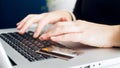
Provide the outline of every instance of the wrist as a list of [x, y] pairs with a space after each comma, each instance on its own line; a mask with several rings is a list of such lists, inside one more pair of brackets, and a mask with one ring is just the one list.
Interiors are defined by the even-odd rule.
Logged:
[[75, 16], [72, 12], [67, 10], [62, 10], [65, 11], [69, 14], [69, 15], [72, 21], [76, 21], [76, 17]]
[[72, 12], [68, 11], [71, 16], [72, 20], [72, 21], [76, 21], [76, 17], [75, 16]]
[[113, 39], [114, 43], [113, 41], [113, 46], [118, 47], [120, 47], [120, 25], [116, 25], [112, 27], [115, 29], [115, 34]]

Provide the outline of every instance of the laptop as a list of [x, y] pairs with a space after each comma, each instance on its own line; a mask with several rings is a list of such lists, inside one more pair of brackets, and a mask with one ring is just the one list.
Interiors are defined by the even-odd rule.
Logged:
[[[13, 68], [100, 68], [111, 65], [118, 64], [120, 63], [120, 48], [97, 48], [84, 45], [78, 43], [68, 42], [58, 42], [58, 44], [54, 46], [60, 45], [59, 44], [59, 43], [63, 45], [64, 45], [62, 48], [64, 49], [64, 46], [66, 47], [69, 47], [68, 50], [69, 51], [69, 48], [74, 48], [72, 49], [74, 50], [69, 52], [71, 53], [64, 52], [66, 51], [61, 51], [55, 52], [57, 51], [50, 51], [52, 50], [48, 48], [40, 49], [36, 50], [38, 51], [30, 50], [30, 48], [27, 49], [27, 46], [33, 46], [27, 42], [27, 44], [23, 46], [24, 45], [21, 45], [25, 40], [18, 42], [19, 40], [16, 36], [15, 34], [18, 34], [16, 28], [12, 28], [8, 29], [0, 29], [0, 41], [4, 48], [10, 61], [10, 62], [10, 64], [6, 56], [4, 57], [3, 57], [2, 61], [4, 60], [4, 62], [1, 62], [0, 61], [0, 65], [2, 64], [10, 67], [4, 67], [4, 66], [1, 68], [11, 68], [10, 65], [11, 62]], [[32, 28], [27, 31], [30, 34], [32, 34], [33, 28]], [[1, 53], [0, 57], [5, 55], [4, 51], [1, 52], [1, 48], [0, 51], [2, 54]], [[77, 50], [79, 54], [76, 55], [76, 54]], [[14, 40], [12, 37], [12, 35], [15, 38]], [[7, 41], [4, 39], [8, 39]], [[6, 62], [7, 60], [8, 62], [7, 64]], [[15, 40], [16, 38], [17, 40], [17, 41]], [[44, 44], [47, 45], [47, 44], [48, 43]], [[34, 45], [33, 48], [35, 47]], [[20, 36], [19, 38], [21, 38]], [[23, 51], [22, 49], [23, 47]], [[37, 49], [36, 47], [35, 49]], [[28, 44], [30, 45], [27, 45]], [[45, 51], [42, 51], [43, 50]]]
[[3, 47], [0, 41], [0, 68], [12, 68], [12, 67], [7, 56]]

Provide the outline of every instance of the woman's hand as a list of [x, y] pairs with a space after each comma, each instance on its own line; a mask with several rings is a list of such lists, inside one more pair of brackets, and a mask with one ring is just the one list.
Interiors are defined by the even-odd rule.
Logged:
[[119, 36], [120, 32], [119, 29], [120, 31], [120, 29], [115, 26], [110, 26], [101, 24], [97, 24], [85, 21], [79, 20], [75, 22], [60, 22], [55, 24], [39, 38], [42, 40], [45, 40], [50, 39], [54, 41], [67, 41], [78, 42], [88, 45], [98, 47], [110, 47], [120, 44], [120, 34]]
[[72, 18], [69, 12], [64, 10], [58, 10], [60, 11], [48, 12], [50, 13], [36, 14], [31, 14], [26, 17], [21, 21], [18, 23], [17, 24], [17, 29], [18, 29], [20, 34], [24, 34], [27, 29], [34, 23], [37, 23], [37, 27], [34, 33], [34, 38], [38, 37], [41, 31], [45, 25], [49, 24], [53, 24], [57, 22], [64, 21], [71, 21], [72, 19]]

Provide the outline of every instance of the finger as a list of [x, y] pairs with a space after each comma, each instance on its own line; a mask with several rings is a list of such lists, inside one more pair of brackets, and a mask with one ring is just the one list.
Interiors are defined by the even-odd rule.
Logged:
[[64, 17], [60, 17], [62, 18], [55, 18], [57, 19], [53, 21], [52, 19], [51, 24], [55, 24], [59, 22], [67, 22], [68, 20]]
[[35, 22], [34, 18], [32, 19], [31, 19], [25, 23], [23, 27], [21, 28], [19, 32], [20, 34], [24, 34], [25, 31]]
[[38, 24], [38, 25], [34, 33], [33, 37], [36, 38], [39, 36], [43, 28], [46, 24], [47, 23], [42, 23]]
[[77, 42], [81, 42], [83, 38], [83, 34], [81, 33], [71, 33], [67, 34], [57, 36], [51, 37], [50, 38], [51, 40], [56, 41], [66, 41]]
[[17, 26], [21, 24], [19, 23], [16, 24]]
[[44, 14], [37, 15], [33, 15], [28, 21], [27, 20], [25, 24], [24, 22], [24, 24], [20, 30], [20, 32], [18, 33], [22, 34], [34, 23], [38, 22], [45, 16], [45, 12]]
[[42, 19], [39, 23], [39, 24], [36, 29], [33, 37], [36, 38], [40, 35], [41, 32], [45, 25], [49, 24], [50, 23], [54, 24], [55, 22], [60, 21], [67, 21], [67, 19], [63, 18], [56, 17], [52, 16], [50, 14], [48, 15]]
[[56, 25], [55, 25], [48, 30], [47, 32], [42, 35], [41, 34], [41, 38], [45, 40], [46, 39], [47, 39], [52, 36], [55, 36], [68, 33], [80, 32], [78, 28], [79, 27], [74, 26], [74, 24], [69, 22], [70, 23], [66, 22], [63, 22], [65, 23], [61, 22], [59, 23]]
[[41, 32], [45, 25], [46, 25], [53, 22], [52, 20], [56, 21], [55, 20], [54, 17], [49, 15], [47, 15], [40, 21], [39, 22], [39, 23], [34, 33], [34, 36], [32, 37], [37, 38], [40, 34]]
[[63, 16], [58, 22], [62, 21], [61, 22], [69, 21], [65, 18]]
[[68, 19], [64, 17], [62, 17], [58, 15], [55, 14], [55, 15], [52, 13], [48, 13], [44, 19], [41, 21], [46, 22], [47, 20], [47, 23], [54, 24], [61, 21], [68, 21]]
[[[88, 32], [87, 34], [85, 33], [70, 33], [68, 34], [62, 35], [51, 37], [49, 38], [53, 41], [60, 42], [58, 41], [67, 42], [78, 42], [83, 44], [86, 45], [97, 47], [105, 47], [104, 43], [101, 42], [103, 41], [98, 39], [97, 41], [94, 37], [90, 37], [95, 35], [88, 35]], [[112, 47], [110, 46], [105, 46], [108, 47]]]
[[26, 22], [27, 21], [32, 17], [34, 16], [31, 14], [27, 16], [21, 21], [20, 21], [18, 26], [17, 27], [18, 30], [20, 30]]

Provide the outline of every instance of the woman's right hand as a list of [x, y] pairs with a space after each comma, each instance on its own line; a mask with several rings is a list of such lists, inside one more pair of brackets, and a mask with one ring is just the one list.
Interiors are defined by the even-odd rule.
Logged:
[[58, 22], [65, 21], [71, 21], [72, 19], [71, 15], [68, 11], [64, 10], [57, 10], [59, 11], [47, 12], [49, 13], [35, 14], [30, 14], [21, 21], [18, 23], [17, 24], [17, 29], [18, 29], [20, 34], [24, 34], [27, 29], [34, 23], [37, 23], [37, 25], [36, 29], [34, 33], [34, 36], [32, 37], [37, 38], [38, 37], [41, 32], [41, 31], [45, 25], [50, 24], [54, 24]]

